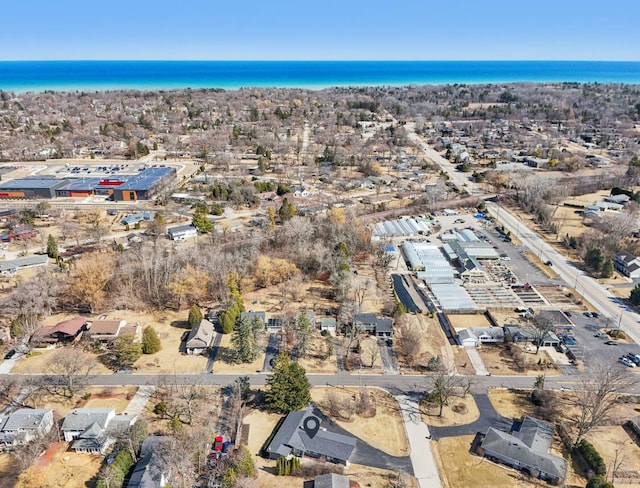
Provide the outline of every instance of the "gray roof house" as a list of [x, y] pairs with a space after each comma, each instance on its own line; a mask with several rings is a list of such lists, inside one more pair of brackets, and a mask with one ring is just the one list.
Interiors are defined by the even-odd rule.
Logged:
[[389, 318], [378, 318], [375, 313], [362, 313], [354, 315], [353, 323], [360, 328], [361, 331], [370, 333], [382, 337], [391, 337], [393, 334], [393, 321]]
[[136, 422], [136, 417], [123, 414], [116, 416], [114, 408], [78, 408], [73, 410], [66, 416], [61, 429], [66, 442], [72, 442], [71, 449], [79, 453], [96, 453], [103, 454], [113, 441], [116, 435], [129, 429]]
[[305, 481], [303, 484], [303, 488], [349, 488], [350, 485], [349, 478], [346, 476], [333, 473], [330, 473], [317, 476], [311, 481]]
[[[505, 339], [518, 343], [525, 342], [530, 342], [532, 343], [537, 340], [537, 331], [532, 327], [504, 326]], [[543, 338], [540, 345], [543, 347], [556, 346], [561, 342], [558, 336], [553, 332], [549, 331]]]
[[478, 448], [478, 453], [489, 459], [505, 464], [533, 477], [538, 478], [556, 484], [561, 484], [566, 475], [567, 464], [564, 458], [549, 453], [554, 431], [554, 425], [525, 415], [522, 420], [514, 422], [511, 431], [507, 433], [493, 428], [489, 428]]
[[53, 425], [53, 411], [50, 409], [35, 409], [23, 408], [5, 416], [0, 416], [0, 447], [9, 448], [28, 443], [36, 438], [44, 435], [50, 431]]
[[254, 318], [258, 318], [264, 326], [267, 322], [266, 317], [266, 313], [263, 311], [249, 311], [247, 312], [241, 312], [239, 320], [242, 321], [246, 318], [250, 321], [254, 321]]
[[292, 455], [299, 457], [306, 456], [316, 458], [324, 457], [330, 462], [347, 465], [356, 444], [356, 439], [352, 437], [330, 432], [319, 428], [314, 436], [310, 436], [304, 428], [305, 420], [312, 417], [320, 425], [320, 419], [312, 414], [311, 409], [290, 412], [280, 426], [266, 449], [266, 453], [271, 460]]
[[192, 328], [187, 337], [185, 346], [187, 354], [203, 354], [212, 345], [215, 334], [214, 327], [210, 321], [204, 319]]
[[640, 278], [640, 261], [637, 257], [625, 250], [622, 250], [615, 255], [614, 260], [614, 268], [623, 275], [633, 279]]
[[168, 444], [171, 438], [164, 436], [151, 436], [146, 438], [141, 447], [140, 459], [135, 466], [130, 478], [127, 488], [162, 488], [168, 484], [169, 480], [169, 475], [166, 463], [163, 456], [164, 449], [168, 449]]

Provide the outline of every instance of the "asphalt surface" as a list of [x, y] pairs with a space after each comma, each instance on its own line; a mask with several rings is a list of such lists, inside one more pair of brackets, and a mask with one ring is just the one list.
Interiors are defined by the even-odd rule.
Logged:
[[434, 439], [449, 437], [469, 435], [473, 435], [479, 432], [485, 432], [490, 426], [507, 432], [512, 424], [512, 420], [499, 415], [491, 403], [487, 394], [472, 394], [480, 413], [480, 418], [474, 422], [465, 425], [437, 427], [429, 425], [429, 429]]

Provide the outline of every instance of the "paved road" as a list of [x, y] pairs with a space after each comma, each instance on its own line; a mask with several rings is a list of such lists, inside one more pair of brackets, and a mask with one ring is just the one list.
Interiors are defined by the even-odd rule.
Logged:
[[616, 297], [581, 270], [575, 266], [534, 232], [529, 229], [515, 216], [503, 207], [498, 208], [497, 204], [493, 202], [487, 202], [487, 208], [496, 219], [507, 228], [535, 253], [539, 255], [543, 262], [548, 260], [552, 262], [554, 271], [559, 274], [568, 286], [573, 288], [596, 308], [612, 320], [615, 325], [619, 323], [622, 330], [637, 343], [640, 344], [640, 316], [629, 308]]

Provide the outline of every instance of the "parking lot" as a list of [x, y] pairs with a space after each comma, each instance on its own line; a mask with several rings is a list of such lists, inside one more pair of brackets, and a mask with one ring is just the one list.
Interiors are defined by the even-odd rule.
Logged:
[[640, 354], [640, 345], [618, 341], [618, 345], [614, 346], [604, 344], [608, 339], [593, 337], [596, 333], [606, 326], [606, 320], [602, 317], [597, 318], [584, 316], [581, 312], [573, 312], [570, 319], [575, 325], [572, 335], [576, 338], [577, 345], [584, 355], [583, 361], [587, 367], [595, 361], [599, 360], [607, 363], [612, 362], [617, 362], [618, 358], [623, 355], [629, 353]]

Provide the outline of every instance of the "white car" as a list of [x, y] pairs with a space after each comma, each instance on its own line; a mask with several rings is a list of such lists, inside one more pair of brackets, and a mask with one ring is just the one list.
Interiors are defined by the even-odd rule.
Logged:
[[629, 359], [625, 357], [620, 357], [618, 361], [628, 367], [636, 367], [635, 363], [634, 363]]

